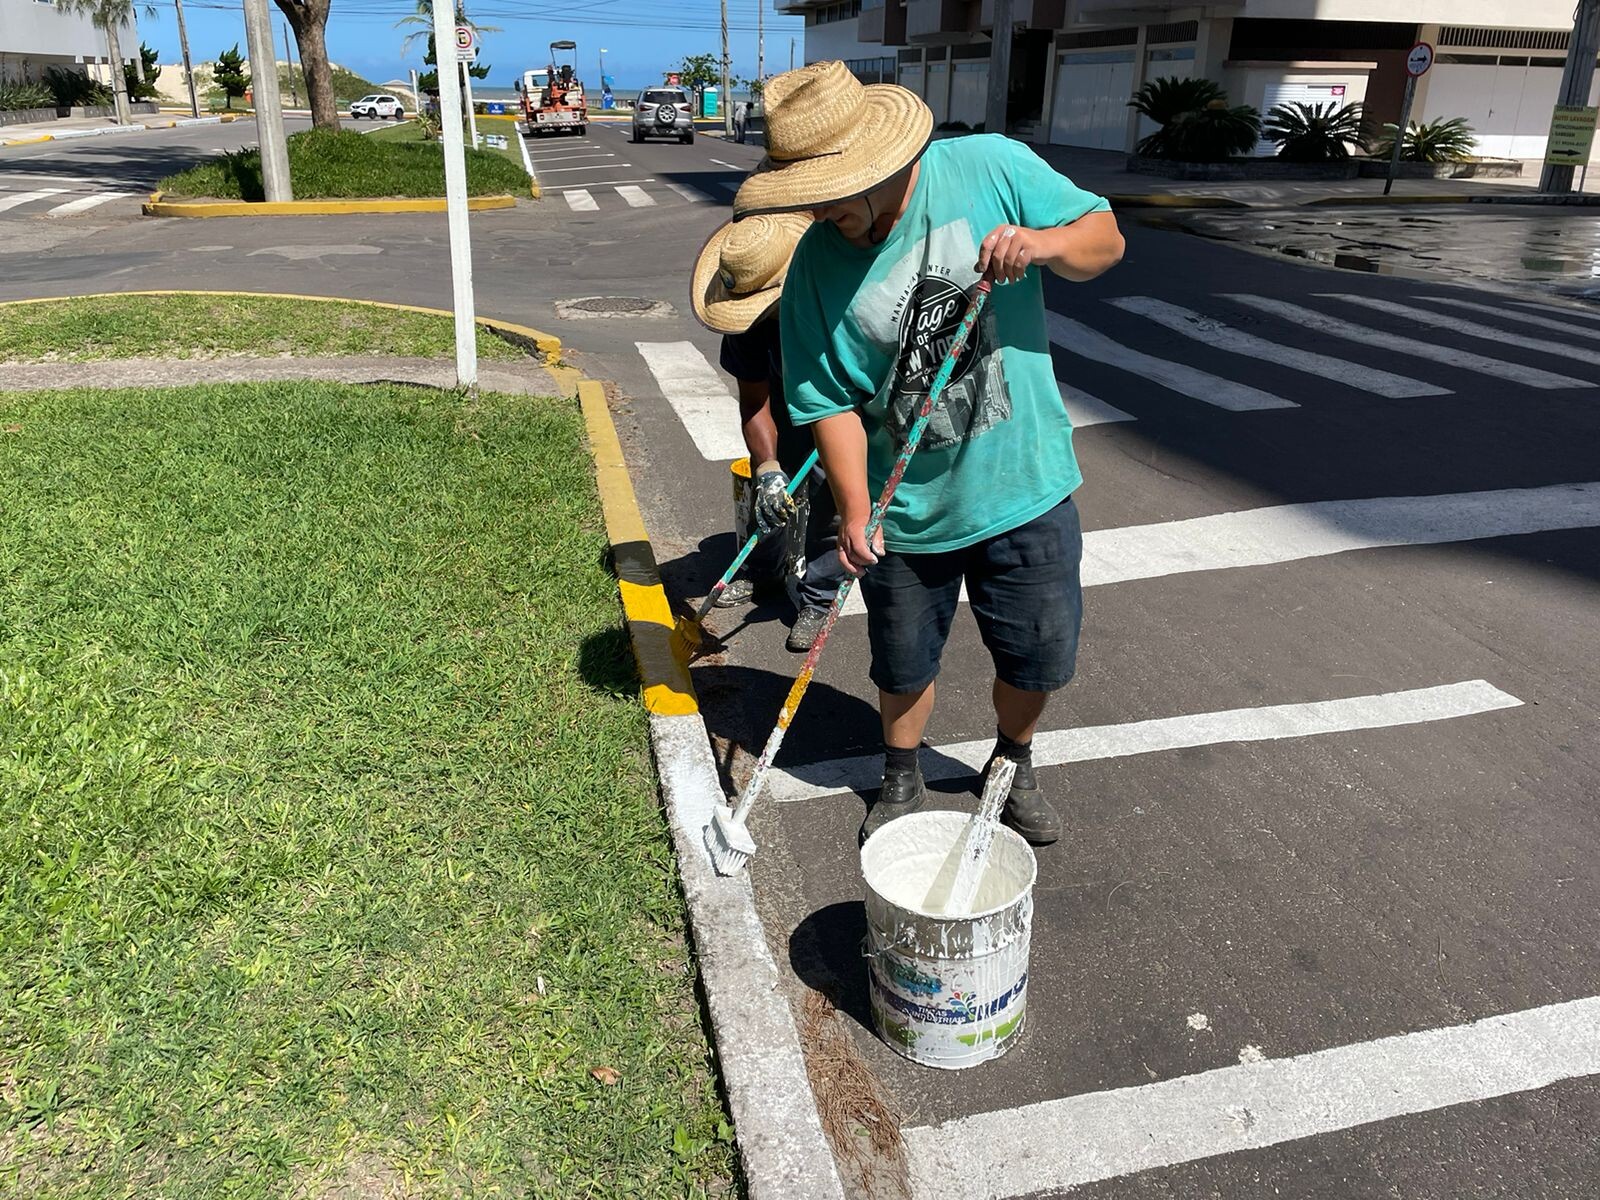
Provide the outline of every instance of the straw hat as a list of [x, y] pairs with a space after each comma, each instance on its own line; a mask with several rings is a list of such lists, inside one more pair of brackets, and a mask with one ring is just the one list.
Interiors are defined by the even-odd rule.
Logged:
[[735, 219], [759, 212], [798, 211], [857, 197], [873, 190], [916, 161], [930, 141], [934, 117], [926, 104], [911, 91], [893, 84], [862, 85], [840, 61], [819, 62], [775, 76], [765, 86], [767, 156], [740, 188], [734, 200]]
[[695, 316], [707, 327], [719, 333], [742, 333], [760, 319], [780, 298], [783, 281], [796, 245], [812, 221], [807, 214], [756, 215], [746, 220], [726, 223], [709, 238], [694, 265], [690, 296]]

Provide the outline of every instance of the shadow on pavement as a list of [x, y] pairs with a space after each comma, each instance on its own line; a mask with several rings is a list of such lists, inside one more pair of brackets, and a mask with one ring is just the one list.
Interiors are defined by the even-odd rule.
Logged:
[[867, 930], [864, 904], [858, 900], [827, 905], [812, 912], [796, 927], [789, 939], [790, 967], [805, 986], [827, 996], [839, 1010], [870, 1032], [872, 1027], [866, 972], [863, 968], [862, 949]]

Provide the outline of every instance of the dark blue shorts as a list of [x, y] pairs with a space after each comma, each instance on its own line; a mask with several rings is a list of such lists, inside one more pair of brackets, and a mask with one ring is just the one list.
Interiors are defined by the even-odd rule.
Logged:
[[1082, 538], [1077, 508], [1070, 497], [1037, 518], [1010, 531], [958, 550], [927, 554], [886, 553], [860, 581], [867, 607], [872, 659], [870, 678], [881, 690], [895, 694], [918, 692], [938, 675], [942, 654], [965, 580], [972, 612], [1000, 680], [1023, 691], [1049, 692], [1064, 686], [1074, 674], [1082, 612], [1080, 573]]

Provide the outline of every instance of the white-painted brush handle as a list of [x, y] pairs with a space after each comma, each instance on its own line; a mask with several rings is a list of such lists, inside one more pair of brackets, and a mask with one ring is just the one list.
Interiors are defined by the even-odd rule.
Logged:
[[991, 765], [978, 810], [966, 828], [962, 853], [945, 912], [946, 916], [962, 916], [970, 913], [980, 885], [1003, 807], [1008, 795], [1017, 767], [1016, 762], [1001, 755]]

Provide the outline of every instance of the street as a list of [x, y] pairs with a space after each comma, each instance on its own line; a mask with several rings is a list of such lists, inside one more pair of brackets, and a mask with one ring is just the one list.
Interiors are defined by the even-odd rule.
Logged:
[[[1033, 750], [1042, 785], [1066, 816], [1066, 837], [1038, 854], [1027, 1033], [1004, 1058], [963, 1073], [935, 1072], [900, 1059], [870, 1031], [856, 832], [879, 777], [881, 743], [860, 603], [841, 620], [753, 821], [755, 902], [794, 1004], [811, 988], [831, 995], [901, 1118], [909, 1194], [1119, 1197], [1593, 1197], [1600, 1172], [1599, 924], [1600, 640], [1595, 637], [1600, 551], [1600, 312], [1456, 271], [1395, 276], [1290, 260], [1123, 215], [1124, 263], [1090, 285], [1045, 280], [1054, 365], [1083, 469], [1085, 624], [1077, 678], [1048, 708]], [[554, 332], [588, 376], [605, 380], [666, 588], [681, 609], [704, 594], [734, 554], [729, 461], [743, 453], [731, 381], [716, 368], [718, 343], [688, 312], [688, 268], [762, 150], [702, 135], [692, 144], [630, 144], [627, 125], [596, 123], [587, 137], [528, 142], [544, 199], [471, 217], [478, 311]], [[141, 219], [136, 204], [161, 176], [255, 138], [251, 124], [0, 150], [0, 299], [167, 287], [335, 295], [448, 307], [452, 290], [443, 215], [199, 221]], [[784, 651], [786, 608], [714, 613], [727, 650], [696, 665], [693, 680], [731, 792], [770, 731], [800, 658]], [[967, 809], [994, 733], [988, 655], [963, 615], [947, 649], [922, 763], [942, 805]], [[1582, 213], [1500, 208], [1493, 221], [1538, 223], [1546, 239], [1595, 237]], [[1475, 215], [1454, 209], [1436, 219], [1468, 254]], [[1250, 211], [1210, 220], [1256, 225], [1280, 219]], [[609, 316], [565, 307], [598, 296]]]

